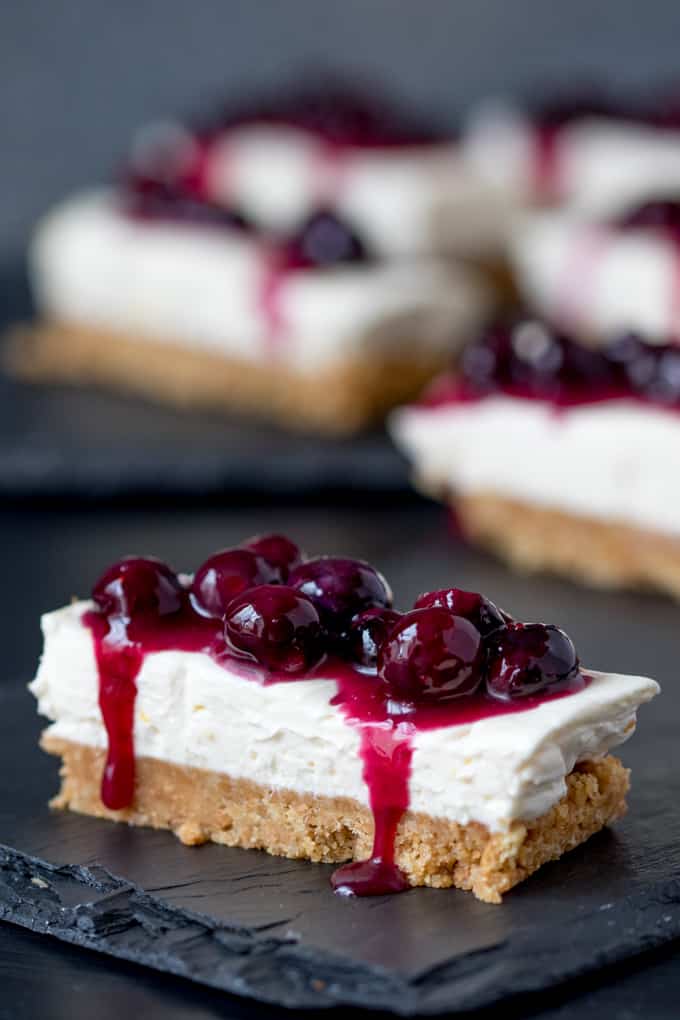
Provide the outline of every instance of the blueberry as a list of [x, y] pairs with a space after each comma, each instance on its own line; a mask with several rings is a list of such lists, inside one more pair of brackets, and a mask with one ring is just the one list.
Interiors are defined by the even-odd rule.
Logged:
[[491, 694], [502, 699], [519, 698], [564, 687], [579, 674], [579, 663], [572, 641], [564, 631], [552, 625], [512, 623], [491, 637], [488, 643], [487, 674], [487, 687]]
[[318, 614], [312, 602], [298, 591], [284, 585], [262, 585], [244, 592], [231, 601], [225, 616], [225, 635], [228, 645], [239, 654], [244, 654], [269, 670], [293, 674], [304, 672], [319, 661], [321, 650], [321, 626]]
[[129, 618], [140, 612], [152, 612], [162, 615], [174, 613], [181, 608], [184, 592], [175, 573], [164, 562], [152, 557], [127, 557], [109, 567], [93, 587], [92, 596], [99, 609], [107, 615], [117, 615]]
[[378, 658], [378, 672], [392, 700], [415, 704], [431, 701], [449, 700], [474, 693], [482, 679], [484, 656], [481, 634], [471, 622], [441, 607], [432, 607], [414, 610], [403, 615], [381, 647]]
[[222, 618], [229, 604], [234, 597], [247, 589], [257, 585], [278, 581], [278, 571], [267, 563], [262, 557], [249, 550], [243, 549], [225, 549], [208, 558], [196, 572], [191, 588], [191, 600], [194, 607], [201, 614], [209, 617]]

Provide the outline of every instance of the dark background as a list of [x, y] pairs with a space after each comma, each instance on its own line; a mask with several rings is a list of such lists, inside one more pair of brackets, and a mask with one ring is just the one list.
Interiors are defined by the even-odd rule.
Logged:
[[674, 0], [449, 0], [95, 0], [2, 0], [0, 7], [0, 264], [20, 254], [32, 221], [59, 196], [86, 183], [105, 179], [128, 145], [132, 130], [146, 120], [209, 107], [226, 94], [242, 93], [314, 70], [334, 70], [376, 81], [407, 102], [453, 126], [471, 103], [490, 94], [510, 93], [533, 97], [544, 87], [599, 81], [620, 89], [639, 91], [680, 77], [680, 5]]

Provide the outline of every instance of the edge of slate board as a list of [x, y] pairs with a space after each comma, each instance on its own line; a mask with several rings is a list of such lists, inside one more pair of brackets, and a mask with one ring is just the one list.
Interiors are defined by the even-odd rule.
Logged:
[[564, 924], [525, 929], [487, 949], [446, 961], [411, 980], [381, 967], [359, 965], [334, 954], [299, 946], [293, 938], [269, 937], [262, 930], [232, 925], [168, 904], [103, 868], [74, 865], [59, 866], [0, 845], [0, 919], [87, 948], [238, 995], [291, 1008], [317, 1009], [343, 1005], [390, 1011], [401, 1015], [432, 1014], [486, 1007], [508, 997], [540, 992], [649, 951], [680, 937], [680, 877], [671, 878], [570, 922], [567, 934]]
[[[0, 495], [15, 499], [162, 500], [170, 496], [177, 498], [277, 497], [321, 496], [331, 498], [358, 491], [369, 496], [415, 499], [406, 461], [381, 429], [342, 439], [286, 430], [244, 415], [181, 410], [95, 386], [33, 385], [19, 382], [0, 372], [0, 400], [5, 412], [0, 417]], [[7, 329], [16, 323], [31, 321], [34, 313], [24, 258], [0, 263], [0, 362]], [[128, 418], [139, 425], [141, 439], [129, 436]], [[177, 436], [186, 430], [190, 439], [177, 445]], [[48, 426], [39, 425], [44, 413]]]

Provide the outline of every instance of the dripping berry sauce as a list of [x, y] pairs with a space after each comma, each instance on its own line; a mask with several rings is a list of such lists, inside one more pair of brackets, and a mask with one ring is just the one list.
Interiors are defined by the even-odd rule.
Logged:
[[190, 577], [180, 578], [160, 560], [140, 557], [125, 558], [108, 569], [93, 588], [94, 607], [82, 617], [92, 635], [99, 677], [99, 703], [109, 745], [101, 785], [101, 801], [112, 810], [123, 810], [133, 802], [135, 785], [134, 715], [138, 676], [147, 655], [171, 649], [208, 655], [224, 669], [262, 684], [333, 679], [337, 690], [331, 702], [339, 708], [347, 724], [359, 730], [362, 771], [374, 823], [373, 849], [368, 860], [348, 863], [335, 870], [331, 883], [339, 894], [364, 896], [404, 891], [409, 882], [398, 866], [398, 827], [410, 803], [410, 779], [415, 737], [421, 731], [469, 723], [500, 714], [533, 710], [548, 700], [571, 695], [587, 686], [571, 640], [558, 627], [518, 623], [482, 595], [453, 588], [423, 594], [408, 613], [393, 610], [391, 589], [382, 575], [365, 561], [333, 557], [309, 558], [287, 536], [266, 534], [214, 554]]

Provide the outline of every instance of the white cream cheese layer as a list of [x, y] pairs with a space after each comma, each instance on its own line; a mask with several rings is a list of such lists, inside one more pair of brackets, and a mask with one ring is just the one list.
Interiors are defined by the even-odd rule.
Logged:
[[665, 342], [680, 329], [680, 272], [677, 252], [672, 243], [648, 231], [638, 230], [623, 232], [609, 229], [567, 212], [531, 214], [517, 224], [511, 247], [511, 255], [522, 292], [535, 310], [556, 322], [586, 331], [603, 341], [615, 331], [637, 330], [651, 342]]
[[111, 193], [97, 192], [68, 200], [47, 216], [36, 232], [31, 253], [32, 280], [39, 308], [50, 318], [147, 339], [155, 339], [251, 360], [279, 358], [302, 371], [314, 371], [349, 357], [382, 348], [412, 351], [415, 335], [421, 349], [446, 351], [466, 337], [488, 310], [488, 294], [474, 274], [436, 260], [370, 263], [333, 269], [291, 273], [283, 281], [277, 302], [283, 325], [275, 337], [261, 300], [266, 263], [259, 245], [235, 232], [181, 224], [137, 222], [119, 213]]
[[508, 210], [497, 191], [479, 178], [462, 159], [456, 144], [444, 142], [427, 146], [334, 150], [309, 133], [291, 127], [255, 125], [229, 130], [210, 156], [207, 183], [208, 189], [219, 203], [238, 208], [264, 229], [285, 232], [294, 231], [313, 210], [326, 203], [357, 229], [370, 251], [382, 257], [399, 257], [437, 253], [477, 254], [496, 249], [503, 238], [503, 216]]
[[[222, 668], [204, 653], [168, 652], [148, 654], [138, 677], [134, 724], [136, 754], [249, 779], [265, 786], [321, 796], [346, 796], [368, 804], [359, 751], [359, 732], [330, 701], [336, 690], [333, 680], [303, 680], [265, 686]], [[565, 794], [565, 777], [578, 761], [596, 758], [627, 739], [634, 730], [636, 708], [659, 692], [656, 682], [645, 678], [591, 672], [592, 683], [580, 693], [546, 703], [535, 710], [415, 734], [410, 792], [412, 810], [466, 824], [474, 820], [501, 831], [514, 820], [538, 818]], [[98, 706], [98, 680], [91, 635], [80, 619], [88, 604], [80, 602], [46, 615], [42, 622], [45, 640], [43, 658], [31, 689], [38, 700], [38, 711], [53, 721], [48, 731], [52, 737], [105, 748], [106, 736]]]
[[525, 503], [597, 519], [631, 525], [672, 536], [680, 536], [680, 414], [632, 401], [611, 401], [557, 410], [547, 402], [492, 396], [478, 401], [427, 408], [415, 406], [400, 409], [391, 416], [392, 434], [412, 462], [417, 477], [429, 488], [471, 493], [492, 493]]

